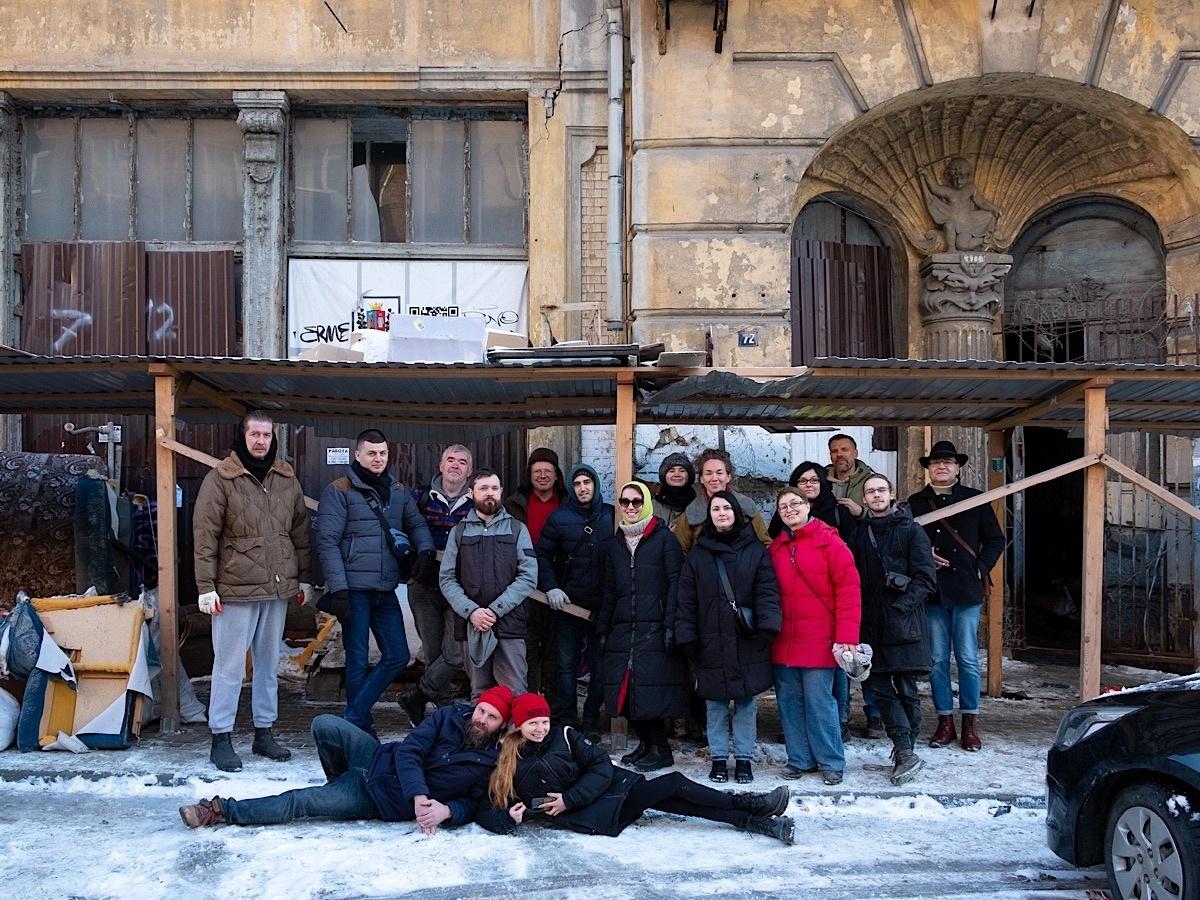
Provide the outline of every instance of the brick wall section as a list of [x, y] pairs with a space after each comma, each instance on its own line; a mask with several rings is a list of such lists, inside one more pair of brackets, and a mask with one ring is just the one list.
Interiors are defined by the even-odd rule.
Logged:
[[[581, 284], [581, 301], [604, 304], [606, 300], [606, 233], [608, 190], [607, 182], [608, 168], [607, 149], [599, 148], [590, 160], [581, 167], [581, 191], [580, 214], [581, 258], [580, 262]], [[602, 342], [603, 315], [600, 310], [585, 310], [581, 315], [581, 338], [595, 343]]]

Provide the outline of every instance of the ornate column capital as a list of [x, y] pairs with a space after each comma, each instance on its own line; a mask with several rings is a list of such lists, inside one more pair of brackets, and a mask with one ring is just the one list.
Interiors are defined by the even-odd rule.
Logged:
[[993, 332], [1003, 301], [1003, 278], [1012, 267], [1013, 257], [999, 253], [958, 251], [931, 255], [921, 264], [922, 288], [919, 310], [926, 333], [926, 356], [932, 359], [993, 359]]

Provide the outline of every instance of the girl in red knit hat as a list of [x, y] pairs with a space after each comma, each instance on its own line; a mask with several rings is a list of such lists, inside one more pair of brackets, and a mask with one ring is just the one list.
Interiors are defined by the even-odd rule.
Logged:
[[499, 760], [488, 783], [490, 804], [481, 802], [476, 821], [495, 833], [512, 833], [527, 820], [534, 819], [562, 825], [581, 833], [615, 836], [651, 809], [727, 823], [745, 831], [770, 836], [789, 844], [794, 842], [794, 822], [783, 814], [791, 797], [785, 786], [768, 793], [730, 794], [699, 784], [676, 771], [648, 780], [642, 774], [614, 766], [606, 752], [573, 728], [551, 724], [549, 704], [541, 694], [526, 693], [514, 699], [511, 709], [514, 730], [502, 739]]

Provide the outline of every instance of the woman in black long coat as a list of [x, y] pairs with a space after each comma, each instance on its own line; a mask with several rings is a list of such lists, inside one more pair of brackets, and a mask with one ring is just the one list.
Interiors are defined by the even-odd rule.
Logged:
[[921, 715], [917, 681], [931, 671], [931, 654], [925, 609], [927, 600], [936, 589], [936, 577], [930, 543], [922, 527], [916, 524], [908, 510], [896, 507], [893, 486], [886, 476], [874, 473], [864, 483], [865, 524], [852, 536], [850, 544], [860, 576], [862, 596], [861, 640], [874, 648], [871, 672], [863, 687], [871, 691], [894, 749], [891, 779], [897, 785], [910, 780], [924, 764], [913, 750], [920, 729]]
[[[719, 492], [710, 497], [708, 518], [685, 562], [679, 585], [676, 636], [680, 648], [694, 663], [697, 693], [706, 701], [712, 767], [708, 778], [716, 783], [728, 781], [727, 759], [729, 752], [730, 700], [733, 704], [732, 727], [736, 782], [745, 784], [753, 780], [751, 759], [756, 743], [756, 695], [773, 686], [771, 644], [781, 625], [778, 584], [770, 556], [750, 526], [737, 499], [730, 492]], [[749, 611], [754, 630], [751, 635], [740, 632], [737, 621], [743, 609]]]
[[615, 836], [651, 809], [727, 823], [741, 830], [774, 837], [790, 845], [794, 839], [794, 822], [783, 814], [791, 797], [785, 787], [766, 793], [729, 794], [695, 783], [677, 771], [647, 780], [641, 774], [614, 766], [606, 753], [573, 728], [551, 724], [548, 705], [541, 695], [526, 693], [515, 699], [512, 708], [514, 730], [502, 739], [499, 759], [490, 779], [488, 794], [476, 809], [476, 821], [490, 831], [507, 835], [530, 820], [563, 826], [580, 833]]
[[[798, 488], [801, 495], [807, 499], [810, 505], [810, 517], [824, 522], [837, 530], [840, 537], [848, 543], [859, 522], [846, 507], [839, 504], [829, 483], [826, 468], [818, 462], [804, 461], [795, 467], [789, 477], [789, 485]], [[768, 533], [773, 540], [782, 530], [783, 524], [776, 510], [768, 526]]]
[[628, 482], [619, 493], [620, 522], [615, 537], [607, 543], [603, 567], [604, 593], [595, 628], [603, 646], [602, 665], [606, 702], [610, 715], [627, 717], [641, 744], [621, 761], [634, 765], [639, 771], [654, 771], [674, 764], [664, 719], [687, 714], [687, 665], [676, 647], [674, 632], [678, 581], [684, 555], [676, 538], [654, 514], [650, 490], [639, 482]]

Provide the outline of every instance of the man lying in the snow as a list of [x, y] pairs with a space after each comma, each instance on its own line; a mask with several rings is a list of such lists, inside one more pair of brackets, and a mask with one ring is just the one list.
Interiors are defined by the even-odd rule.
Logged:
[[464, 702], [445, 707], [428, 717], [404, 741], [383, 743], [336, 715], [318, 715], [311, 728], [327, 784], [289, 791], [273, 796], [244, 800], [216, 797], [179, 808], [183, 822], [191, 828], [222, 824], [255, 825], [278, 824], [303, 819], [416, 821], [422, 833], [433, 834], [440, 824], [460, 825], [473, 821], [477, 805], [484, 798], [488, 779], [498, 759], [498, 736], [511, 711], [512, 691], [502, 684], [484, 692], [473, 708]]

